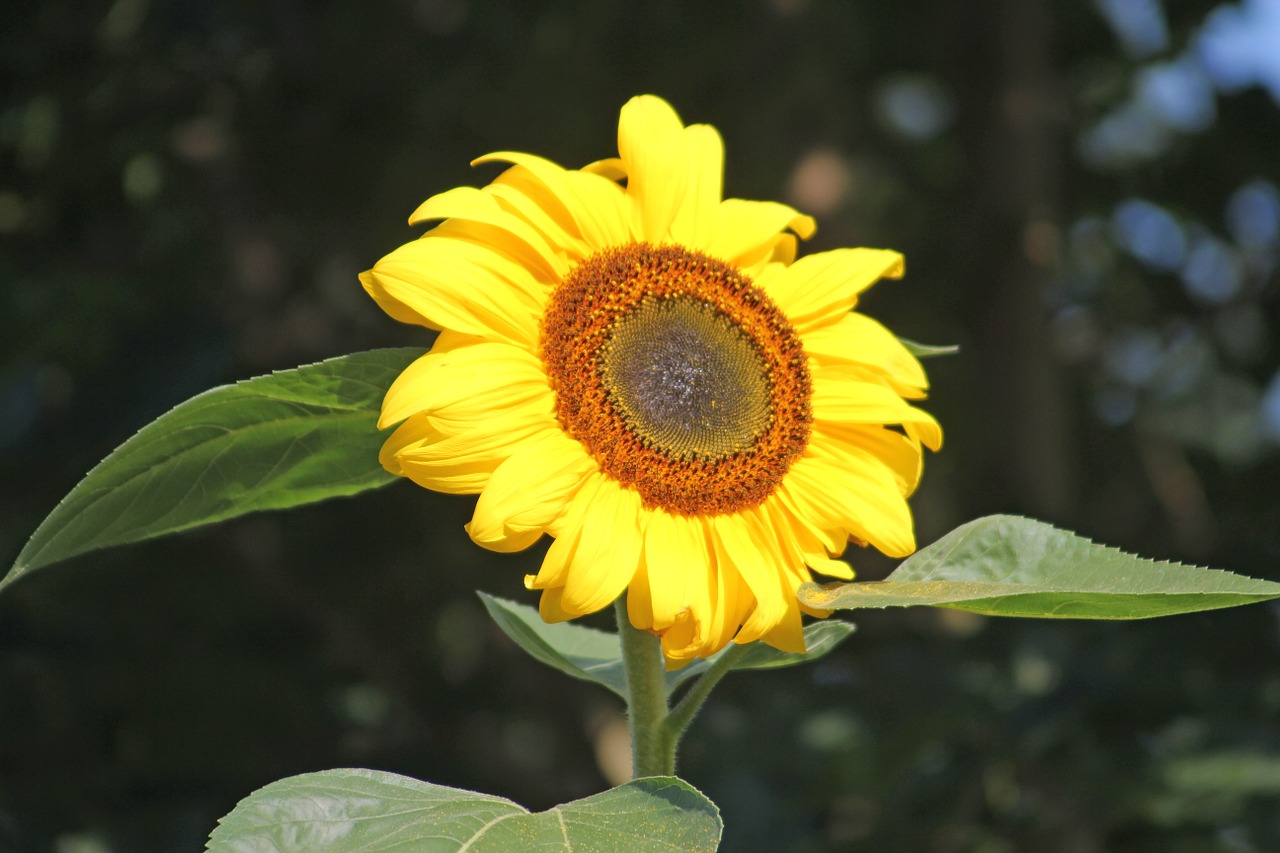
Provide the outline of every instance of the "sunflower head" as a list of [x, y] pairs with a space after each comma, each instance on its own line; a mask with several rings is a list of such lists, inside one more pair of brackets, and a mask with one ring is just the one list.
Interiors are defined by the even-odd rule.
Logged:
[[814, 221], [782, 203], [722, 199], [723, 144], [710, 125], [684, 126], [665, 100], [641, 95], [622, 107], [617, 156], [571, 171], [533, 155], [503, 151], [475, 161], [509, 164], [489, 186], [456, 188], [428, 199], [409, 221], [437, 223], [420, 238], [392, 252], [360, 278], [369, 294], [394, 318], [441, 331], [430, 352], [406, 369], [386, 394], [379, 427], [396, 425], [380, 456], [387, 469], [437, 491], [479, 494], [469, 535], [493, 551], [521, 551], [546, 533], [554, 538], [540, 569], [525, 585], [541, 591], [541, 614], [553, 622], [599, 610], [626, 591], [631, 623], [658, 635], [671, 665], [757, 639], [788, 651], [805, 651], [796, 588], [814, 572], [849, 580], [853, 571], [838, 559], [850, 540], [901, 557], [915, 549], [907, 498], [920, 478], [923, 446], [938, 448], [942, 433], [932, 417], [907, 402], [923, 397], [928, 382], [917, 360], [881, 324], [855, 311], [860, 292], [880, 278], [902, 275], [902, 256], [884, 249], [842, 249], [796, 258], [798, 240], [812, 235]]

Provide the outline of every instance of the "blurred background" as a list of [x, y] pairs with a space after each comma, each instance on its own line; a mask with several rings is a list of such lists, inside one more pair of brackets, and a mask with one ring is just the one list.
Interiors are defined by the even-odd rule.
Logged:
[[[396, 0], [380, 3], [8, 0], [0, 10], [0, 565], [7, 566], [41, 519], [92, 465], [154, 416], [209, 386], [367, 348], [429, 344], [428, 333], [390, 321], [362, 293], [355, 274], [415, 234], [404, 219], [427, 195], [494, 176], [468, 160], [495, 149], [531, 150], [572, 167], [614, 153], [617, 110], [633, 93], [660, 93], [690, 122], [713, 122], [727, 139], [727, 194], [789, 201], [820, 220], [810, 251], [852, 244], [903, 250], [909, 277], [873, 288], [863, 307], [906, 338], [962, 347], [960, 355], [930, 362], [930, 404], [948, 432], [914, 502], [922, 544], [982, 513], [1026, 513], [1134, 551], [1280, 580], [1280, 1], [976, 0], [745, 0], [739, 3]], [[279, 776], [361, 765], [506, 796], [536, 810], [606, 788], [622, 747], [618, 701], [529, 661], [488, 623], [474, 589], [533, 603], [520, 584], [542, 550], [498, 557], [471, 545], [462, 530], [474, 502], [399, 484], [362, 496], [84, 557], [32, 575], [0, 596], [0, 851], [195, 851], [236, 800]], [[1280, 851], [1280, 609], [1262, 605], [1136, 624], [1000, 621], [941, 610], [859, 614], [859, 633], [818, 666], [728, 678], [687, 737], [680, 772], [722, 807], [727, 851]], [[864, 580], [893, 568], [873, 553], [849, 553]]]

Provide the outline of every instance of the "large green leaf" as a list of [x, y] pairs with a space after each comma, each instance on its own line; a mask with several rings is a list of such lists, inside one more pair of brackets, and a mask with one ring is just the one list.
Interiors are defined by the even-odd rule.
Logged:
[[244, 853], [252, 851], [279, 853], [523, 853], [530, 851], [572, 851], [576, 853], [665, 853], [715, 851], [723, 829], [717, 807], [689, 784], [671, 776], [640, 779], [605, 792], [534, 814], [506, 799], [427, 783], [403, 776], [371, 770], [345, 769], [306, 774], [273, 782], [241, 801], [211, 834], [207, 853]]
[[378, 450], [383, 439], [375, 425], [384, 392], [400, 371], [424, 351], [416, 349], [385, 349], [349, 355], [216, 388], [184, 402], [142, 429], [86, 475], [39, 526], [0, 585], [0, 589], [34, 569], [92, 550], [152, 538], [260, 510], [286, 508], [378, 487], [395, 479], [378, 464]]
[[[545, 623], [534, 608], [478, 592], [490, 615], [507, 636], [534, 658], [571, 676], [601, 684], [626, 700], [628, 696], [619, 638], [616, 634], [572, 623]], [[808, 625], [805, 630], [808, 654], [787, 653], [760, 642], [753, 643], [732, 668], [738, 670], [779, 668], [809, 662], [825, 655], [855, 630], [853, 624], [836, 620], [831, 620]], [[680, 685], [710, 668], [728, 650], [723, 650], [710, 658], [696, 660], [681, 669], [666, 673], [666, 688], [668, 696]]]
[[1008, 516], [990, 516], [965, 524], [904, 561], [885, 581], [827, 585], [805, 584], [798, 590], [801, 602], [818, 609], [847, 609], [926, 605], [950, 607], [989, 615], [1052, 618], [1137, 619], [1227, 607], [1280, 597], [1280, 584], [1220, 571], [1140, 558], [1031, 519]]

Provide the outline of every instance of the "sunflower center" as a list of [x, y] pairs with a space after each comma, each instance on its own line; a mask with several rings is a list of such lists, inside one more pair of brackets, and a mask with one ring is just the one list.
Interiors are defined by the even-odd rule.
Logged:
[[615, 324], [611, 338], [603, 347], [600, 362], [602, 380], [628, 427], [651, 446], [679, 459], [721, 459], [733, 453], [749, 450], [769, 422], [771, 411], [767, 366], [753, 342], [739, 328], [708, 305], [682, 296], [658, 300], [647, 298]]
[[779, 308], [741, 272], [723, 262], [683, 248], [639, 243], [602, 251], [582, 261], [551, 294], [543, 319], [541, 353], [555, 394], [556, 415], [565, 431], [587, 447], [605, 474], [638, 491], [646, 505], [686, 515], [717, 515], [757, 506], [770, 496], [807, 444], [811, 421], [811, 384], [802, 343]]

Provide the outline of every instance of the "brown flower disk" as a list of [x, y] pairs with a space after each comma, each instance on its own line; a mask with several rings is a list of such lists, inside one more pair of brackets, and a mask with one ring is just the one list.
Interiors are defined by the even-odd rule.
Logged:
[[542, 356], [555, 393], [557, 417], [568, 434], [585, 444], [605, 474], [638, 491], [646, 506], [686, 515], [724, 515], [758, 505], [770, 496], [806, 446], [810, 432], [812, 387], [803, 346], [784, 315], [750, 279], [724, 262], [680, 247], [638, 243], [599, 252], [580, 263], [552, 293], [542, 323]]

